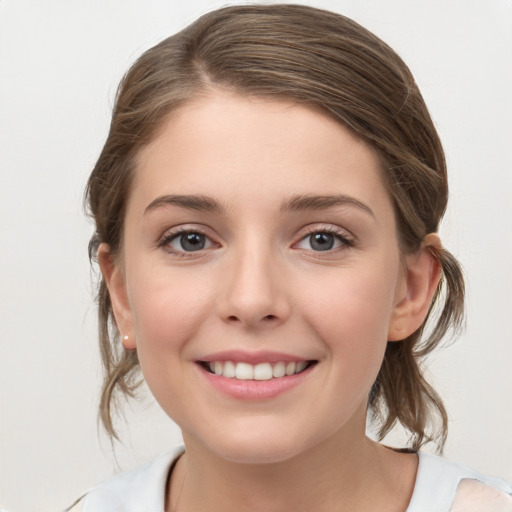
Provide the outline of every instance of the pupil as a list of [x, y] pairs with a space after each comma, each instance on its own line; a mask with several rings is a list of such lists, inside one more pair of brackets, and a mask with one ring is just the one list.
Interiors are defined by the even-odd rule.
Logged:
[[315, 250], [320, 251], [324, 251], [332, 249], [334, 242], [334, 236], [330, 234], [326, 233], [316, 233], [312, 235], [311, 234], [310, 239], [311, 247]]
[[203, 249], [205, 245], [205, 236], [198, 233], [187, 233], [182, 235], [180, 241], [183, 249], [187, 251], [195, 251]]

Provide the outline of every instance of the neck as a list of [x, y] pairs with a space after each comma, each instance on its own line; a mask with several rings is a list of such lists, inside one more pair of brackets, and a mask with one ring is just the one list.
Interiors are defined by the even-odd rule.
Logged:
[[351, 437], [350, 441], [338, 435], [285, 461], [266, 464], [242, 464], [223, 459], [202, 446], [185, 437], [186, 453], [178, 462], [173, 472], [169, 494], [169, 512], [181, 512], [188, 509], [197, 512], [227, 512], [252, 511], [281, 512], [290, 510], [301, 512], [314, 510], [318, 512], [378, 510], [387, 511], [386, 496], [390, 505], [389, 510], [406, 510], [413, 488], [417, 464], [416, 457], [393, 452], [367, 439], [363, 433], [356, 438]]

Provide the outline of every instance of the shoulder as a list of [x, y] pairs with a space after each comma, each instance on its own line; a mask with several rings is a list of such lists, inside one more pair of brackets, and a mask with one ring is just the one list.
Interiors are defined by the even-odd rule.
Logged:
[[94, 487], [69, 508], [65, 512], [134, 512], [142, 510], [149, 512], [164, 512], [166, 482], [170, 471], [175, 462], [184, 451], [183, 447], [179, 447], [171, 451], [164, 453], [147, 463], [128, 471], [116, 475]]
[[[420, 453], [418, 470], [413, 495], [407, 512], [423, 512], [435, 510], [445, 512], [469, 512], [485, 510], [487, 512], [512, 512], [511, 504], [512, 486], [501, 479], [485, 476], [469, 468], [434, 455], [424, 453]], [[485, 508], [469, 508], [468, 503], [476, 499], [485, 504]]]
[[458, 487], [457, 492], [452, 508], [449, 512], [480, 512], [483, 510], [490, 512], [512, 512], [512, 496], [502, 491], [476, 480], [470, 479], [462, 479]]

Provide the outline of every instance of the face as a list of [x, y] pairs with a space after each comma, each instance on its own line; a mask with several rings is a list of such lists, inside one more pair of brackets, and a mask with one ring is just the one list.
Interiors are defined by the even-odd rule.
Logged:
[[185, 442], [232, 461], [251, 462], [283, 461], [320, 445], [353, 441], [354, 436], [364, 437], [367, 396], [380, 367], [387, 342], [401, 321], [398, 313], [407, 297], [407, 280], [402, 269], [392, 204], [383, 184], [377, 154], [345, 128], [318, 111], [288, 103], [218, 93], [176, 110], [162, 127], [156, 139], [139, 154], [137, 170], [127, 208], [121, 259], [109, 269], [103, 264], [121, 333], [130, 337], [126, 345], [137, 350], [144, 377], [160, 405], [182, 428]]

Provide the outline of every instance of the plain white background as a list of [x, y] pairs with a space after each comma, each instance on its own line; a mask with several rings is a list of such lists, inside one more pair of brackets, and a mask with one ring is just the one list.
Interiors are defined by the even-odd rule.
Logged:
[[[101, 373], [97, 351], [91, 274], [86, 255], [91, 228], [81, 209], [82, 190], [107, 133], [111, 107], [118, 81], [129, 65], [143, 50], [186, 25], [202, 13], [226, 3], [213, 1], [132, 0], [0, 0], [0, 502], [12, 512], [58, 511], [89, 486], [109, 475], [119, 465], [123, 470], [180, 441], [179, 430], [147, 399], [145, 405], [126, 408], [127, 428], [122, 428], [125, 446], [118, 446], [115, 453], [97, 429], [96, 412]], [[469, 300], [467, 330], [457, 343], [433, 356], [428, 370], [445, 400], [452, 424], [445, 455], [485, 472], [512, 480], [512, 204], [512, 0], [436, 0], [324, 0], [308, 3], [346, 14], [376, 33], [397, 50], [414, 72], [445, 146], [450, 173], [451, 203], [441, 232], [446, 246], [462, 261], [467, 276]]]

